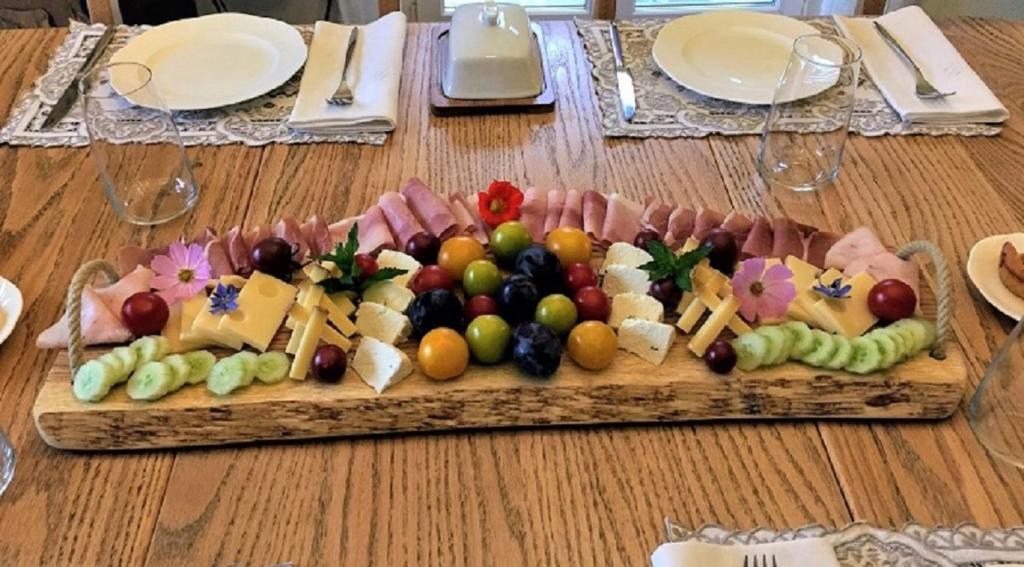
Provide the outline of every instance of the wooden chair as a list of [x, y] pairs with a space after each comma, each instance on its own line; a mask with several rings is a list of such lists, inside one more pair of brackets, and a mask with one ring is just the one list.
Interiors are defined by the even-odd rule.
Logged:
[[[109, 25], [120, 21], [118, 5], [119, 0], [86, 0], [88, 11], [90, 18], [93, 23], [103, 23]], [[379, 14], [382, 15], [400, 10], [400, 0], [378, 0]]]

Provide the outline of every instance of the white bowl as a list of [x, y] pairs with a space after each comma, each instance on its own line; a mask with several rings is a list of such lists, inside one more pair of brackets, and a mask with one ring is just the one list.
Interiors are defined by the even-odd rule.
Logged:
[[4, 343], [13, 331], [22, 311], [23, 305], [23, 298], [19, 289], [11, 282], [4, 278], [0, 277], [0, 309], [3, 313], [2, 315], [3, 319], [0, 323], [0, 344]]

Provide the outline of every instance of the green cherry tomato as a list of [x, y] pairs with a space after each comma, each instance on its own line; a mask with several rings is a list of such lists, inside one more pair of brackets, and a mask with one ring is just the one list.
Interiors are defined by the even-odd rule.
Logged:
[[462, 280], [464, 290], [467, 296], [484, 295], [492, 295], [497, 291], [503, 280], [501, 273], [496, 265], [492, 261], [480, 259], [472, 261], [466, 268], [463, 275]]
[[560, 336], [567, 334], [575, 325], [577, 321], [577, 310], [575, 304], [567, 296], [560, 294], [553, 294], [543, 298], [536, 307], [535, 320], [549, 328]]
[[489, 243], [490, 249], [500, 264], [509, 265], [513, 262], [520, 251], [533, 244], [532, 237], [525, 225], [518, 221], [509, 221], [499, 225], [491, 234]]
[[470, 351], [476, 361], [485, 364], [496, 364], [504, 359], [511, 336], [511, 328], [505, 320], [496, 315], [482, 315], [473, 319], [467, 328], [466, 335]]

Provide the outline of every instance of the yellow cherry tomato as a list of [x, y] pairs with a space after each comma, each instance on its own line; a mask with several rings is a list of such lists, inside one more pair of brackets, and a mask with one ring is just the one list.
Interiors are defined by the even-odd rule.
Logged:
[[601, 321], [586, 321], [574, 327], [569, 334], [567, 341], [567, 350], [570, 358], [580, 366], [589, 370], [599, 370], [605, 368], [611, 364], [616, 354], [617, 344], [617, 338], [611, 327]]
[[442, 328], [432, 329], [421, 338], [417, 354], [417, 361], [422, 372], [429, 377], [435, 380], [449, 380], [462, 374], [467, 369], [469, 358], [469, 349], [467, 343], [461, 334], [449, 328]]
[[575, 262], [589, 263], [592, 247], [590, 239], [582, 229], [568, 227], [561, 227], [553, 230], [546, 236], [545, 247], [558, 258], [563, 268]]
[[439, 251], [437, 263], [457, 281], [461, 281], [468, 265], [476, 260], [484, 258], [486, 253], [482, 244], [474, 238], [465, 236], [451, 238], [443, 242]]

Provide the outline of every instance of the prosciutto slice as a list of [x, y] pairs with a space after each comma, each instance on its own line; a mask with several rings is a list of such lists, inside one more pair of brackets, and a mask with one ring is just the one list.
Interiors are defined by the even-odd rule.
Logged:
[[602, 233], [602, 240], [610, 242], [632, 242], [636, 235], [641, 229], [641, 222], [642, 210], [638, 204], [615, 192], [609, 198]]
[[570, 190], [566, 192], [565, 201], [560, 218], [558, 222], [558, 226], [563, 227], [568, 227], [580, 229], [583, 225], [583, 193], [577, 190]]
[[771, 223], [764, 217], [758, 217], [755, 220], [741, 250], [741, 258], [762, 257], [767, 257], [771, 256], [773, 248], [773, 229]]
[[152, 251], [142, 247], [134, 245], [127, 245], [120, 248], [117, 253], [117, 267], [119, 274], [124, 275], [128, 274], [138, 266], [143, 266], [148, 267], [154, 255]]
[[607, 206], [607, 198], [602, 194], [593, 190], [588, 190], [583, 193], [582, 203], [583, 221], [583, 229], [590, 238], [595, 241], [601, 242]]
[[293, 251], [293, 256], [297, 261], [302, 262], [307, 258], [309, 251], [309, 247], [303, 237], [301, 227], [294, 217], [288, 216], [284, 216], [274, 228], [274, 235], [286, 240], [292, 245]]
[[819, 268], [826, 268], [825, 259], [828, 250], [841, 238], [837, 234], [825, 231], [818, 231], [811, 234], [806, 242], [806, 250], [804, 260], [810, 264]]
[[315, 213], [300, 227], [301, 229], [303, 238], [309, 246], [311, 256], [315, 257], [330, 251], [334, 245], [326, 222]]
[[802, 258], [804, 253], [803, 238], [796, 223], [785, 217], [778, 217], [773, 220], [773, 243], [771, 256], [777, 258], [784, 259], [791, 255]]
[[647, 206], [642, 215], [641, 220], [642, 225], [657, 231], [663, 240], [666, 235], [668, 230], [669, 218], [674, 210], [670, 204], [651, 202]]
[[373, 254], [384, 248], [395, 249], [396, 243], [380, 206], [374, 204], [365, 213], [359, 223], [358, 239], [359, 243], [358, 252]]
[[694, 228], [692, 236], [698, 240], [702, 240], [712, 230], [721, 226], [725, 219], [725, 215], [712, 209], [700, 208], [697, 213], [695, 220]]
[[696, 217], [696, 211], [679, 205], [669, 215], [665, 241], [667, 245], [673, 248], [678, 248], [692, 235]]
[[[125, 342], [132, 338], [132, 334], [121, 322], [116, 315], [109, 310], [91, 286], [87, 286], [83, 289], [81, 319], [83, 342], [88, 345], [120, 343]], [[66, 348], [69, 343], [69, 328], [66, 312], [54, 325], [40, 333], [36, 340], [36, 347], [41, 348]]]
[[227, 247], [227, 251], [234, 273], [244, 276], [248, 276], [252, 270], [250, 255], [250, 249], [241, 231], [240, 227], [235, 226], [225, 234], [225, 239]]
[[547, 205], [547, 209], [545, 217], [543, 232], [545, 237], [551, 231], [558, 227], [562, 212], [566, 199], [566, 192], [559, 190], [551, 190], [548, 192]]
[[426, 230], [443, 240], [449, 237], [455, 232], [457, 225], [455, 218], [448, 203], [439, 197], [419, 179], [411, 178], [403, 184], [400, 192], [405, 199], [412, 211]]
[[844, 236], [831, 247], [825, 257], [825, 265], [835, 267], [844, 271], [850, 263], [861, 258], [865, 259], [888, 251], [871, 229], [867, 227], [860, 227]]
[[194, 244], [198, 244], [205, 247], [207, 243], [217, 238], [217, 232], [211, 227], [207, 226], [204, 230], [195, 237], [192, 242]]
[[250, 228], [244, 231], [244, 235], [245, 241], [250, 250], [262, 241], [275, 235], [273, 229], [268, 225], [264, 225], [260, 224]]
[[229, 257], [224, 239], [219, 238], [208, 243], [204, 249], [204, 254], [211, 268], [211, 278], [216, 279], [226, 275], [231, 275], [235, 273]]
[[752, 221], [747, 217], [741, 213], [733, 211], [726, 216], [721, 225], [721, 227], [729, 232], [734, 236], [739, 247], [742, 248], [743, 245], [752, 227]]
[[333, 243], [344, 242], [348, 241], [347, 240], [349, 232], [354, 223], [361, 222], [363, 215], [358, 215], [356, 216], [349, 217], [328, 225], [328, 229]]
[[543, 241], [545, 235], [544, 230], [548, 205], [548, 191], [534, 187], [530, 187], [525, 190], [524, 195], [524, 200], [520, 208], [520, 220], [530, 233], [534, 242], [539, 242]]
[[471, 235], [480, 242], [485, 245], [489, 242], [489, 237], [486, 226], [476, 213], [470, 206], [466, 198], [461, 194], [455, 194], [450, 197], [452, 205], [452, 209], [459, 224], [459, 233]]
[[426, 231], [409, 207], [405, 198], [397, 192], [389, 191], [381, 196], [378, 203], [395, 237], [396, 242], [400, 249], [404, 249], [406, 244], [415, 234]]

